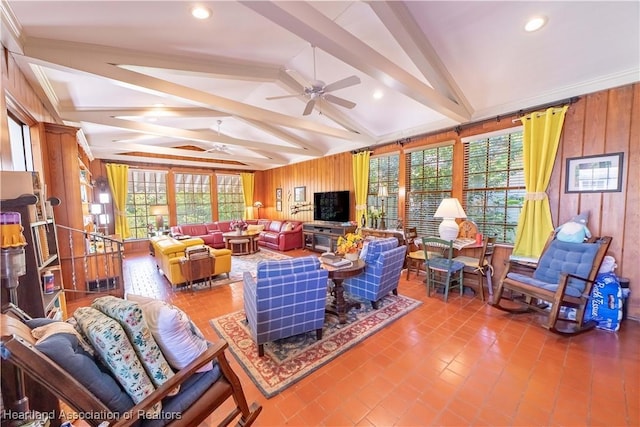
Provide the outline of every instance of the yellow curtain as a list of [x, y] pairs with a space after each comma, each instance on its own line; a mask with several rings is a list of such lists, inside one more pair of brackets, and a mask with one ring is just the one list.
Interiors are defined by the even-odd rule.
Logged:
[[523, 125], [523, 163], [526, 192], [524, 204], [519, 218], [513, 254], [514, 257], [537, 260], [540, 256], [545, 243], [550, 233], [554, 228], [552, 222], [548, 198], [546, 192], [552, 172], [565, 116], [568, 106], [560, 108], [550, 108], [543, 112], [534, 112], [521, 118]]
[[360, 225], [362, 216], [365, 216], [365, 224], [367, 217], [367, 198], [369, 175], [369, 167], [370, 151], [363, 151], [352, 156], [353, 174], [355, 189], [355, 201], [356, 205], [355, 220]]
[[243, 219], [254, 219], [253, 210], [253, 204], [254, 182], [254, 173], [240, 173], [243, 191], [243, 196], [245, 207], [243, 217]]
[[128, 192], [128, 165], [114, 164], [107, 164], [106, 167], [109, 186], [113, 196], [115, 219], [114, 217], [115, 227], [115, 233], [119, 235], [124, 239], [128, 238], [131, 235], [126, 215], [126, 204]]

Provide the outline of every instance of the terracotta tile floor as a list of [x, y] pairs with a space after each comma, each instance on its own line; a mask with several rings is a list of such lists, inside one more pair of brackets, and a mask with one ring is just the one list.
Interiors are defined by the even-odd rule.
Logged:
[[[535, 324], [535, 316], [510, 316], [481, 302], [479, 298], [454, 292], [444, 304], [441, 295], [427, 297], [422, 274], [407, 281], [402, 275], [399, 293], [424, 301], [421, 306], [275, 397], [266, 400], [229, 352], [228, 358], [241, 379], [248, 401], [258, 401], [264, 408], [255, 425], [262, 426], [430, 426], [508, 426], [640, 426], [640, 322], [626, 321], [618, 333], [597, 330], [572, 338], [560, 337]], [[174, 291], [157, 272], [152, 258], [146, 254], [128, 254], [125, 263], [125, 283], [129, 292], [165, 299], [185, 310], [209, 339], [218, 339], [207, 321], [220, 315], [242, 309], [242, 288], [240, 283], [192, 292], [187, 290]], [[223, 415], [216, 412], [204, 425], [216, 425]], [[295, 251], [289, 255], [305, 255], [309, 252]]]

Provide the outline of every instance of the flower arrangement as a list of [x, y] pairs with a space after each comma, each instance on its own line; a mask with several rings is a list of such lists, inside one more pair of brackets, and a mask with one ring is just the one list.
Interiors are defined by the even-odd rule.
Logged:
[[244, 220], [240, 219], [238, 220], [234, 220], [230, 221], [230, 227], [231, 229], [245, 231], [248, 227], [248, 225]]
[[364, 240], [363, 236], [359, 233], [348, 233], [344, 236], [340, 236], [337, 241], [337, 253], [343, 255], [349, 253], [356, 253], [362, 249]]

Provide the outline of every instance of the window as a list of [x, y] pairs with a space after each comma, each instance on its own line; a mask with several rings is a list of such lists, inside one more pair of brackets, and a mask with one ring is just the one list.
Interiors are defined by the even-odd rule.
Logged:
[[131, 234], [131, 239], [147, 238], [151, 227], [155, 227], [155, 217], [149, 213], [150, 206], [155, 205], [167, 205], [167, 187], [166, 183], [167, 171], [135, 170], [129, 168], [128, 196], [127, 199], [126, 214]]
[[212, 222], [210, 175], [202, 174], [175, 173], [175, 190], [177, 217], [177, 223], [181, 224]]
[[220, 221], [244, 218], [243, 217], [245, 208], [243, 194], [241, 179], [239, 175], [226, 175], [220, 174], [216, 176], [217, 178], [217, 186], [218, 216]]
[[463, 204], [468, 218], [476, 222], [479, 231], [487, 235], [496, 236], [498, 242], [514, 243], [519, 215], [524, 202], [525, 192], [523, 161], [522, 130], [515, 131], [473, 139], [466, 142], [464, 150], [464, 173]]
[[29, 127], [21, 122], [9, 112], [8, 117], [9, 140], [11, 148], [11, 157], [14, 171], [33, 171], [34, 169], [31, 143], [29, 131]]
[[453, 145], [445, 145], [407, 153], [406, 160], [407, 179], [405, 210], [407, 219], [405, 226], [416, 227], [419, 236], [439, 236], [438, 228], [441, 220], [432, 218], [442, 199], [451, 197], [453, 172]]
[[379, 188], [382, 186], [387, 186], [388, 197], [384, 198], [385, 223], [388, 229], [395, 228], [398, 222], [398, 179], [399, 157], [398, 153], [392, 155], [370, 158], [369, 171], [369, 179], [367, 201], [367, 206], [381, 209], [383, 201], [378, 195]]

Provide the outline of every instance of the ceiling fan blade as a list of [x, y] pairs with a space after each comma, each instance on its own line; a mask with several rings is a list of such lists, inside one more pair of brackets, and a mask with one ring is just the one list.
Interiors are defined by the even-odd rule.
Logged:
[[325, 94], [323, 97], [325, 100], [341, 106], [345, 108], [351, 109], [355, 107], [357, 105], [356, 104], [343, 98], [338, 97], [330, 94]]
[[300, 93], [298, 94], [294, 94], [279, 96], [270, 97], [264, 98], [267, 100], [273, 100], [289, 98], [296, 97], [303, 95], [304, 95], [304, 93]]
[[315, 98], [311, 98], [306, 105], [305, 109], [303, 113], [303, 116], [309, 115], [313, 110], [314, 106], [316, 102], [316, 98], [314, 97]]
[[310, 82], [307, 80], [299, 73], [295, 70], [291, 69], [286, 69], [285, 72], [290, 76], [299, 84], [304, 88], [307, 88], [312, 86]]
[[349, 77], [339, 80], [328, 85], [324, 89], [324, 93], [329, 92], [359, 84], [361, 81], [359, 77], [354, 75]]

